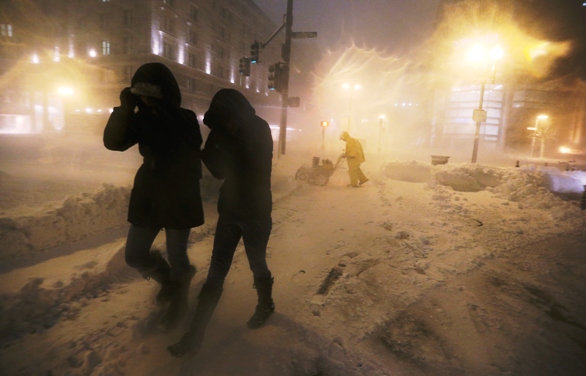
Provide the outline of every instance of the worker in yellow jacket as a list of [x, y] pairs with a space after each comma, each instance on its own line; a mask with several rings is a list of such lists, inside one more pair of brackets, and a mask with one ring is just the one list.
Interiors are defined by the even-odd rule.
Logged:
[[349, 132], [343, 131], [340, 136], [340, 140], [346, 141], [345, 151], [343, 155], [347, 160], [348, 166], [348, 172], [350, 180], [349, 186], [358, 187], [365, 183], [369, 180], [364, 174], [359, 166], [365, 161], [365, 158], [362, 146], [357, 139], [350, 137]]

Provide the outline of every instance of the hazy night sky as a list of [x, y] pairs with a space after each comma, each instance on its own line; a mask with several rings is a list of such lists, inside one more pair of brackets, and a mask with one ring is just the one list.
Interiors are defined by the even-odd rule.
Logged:
[[[363, 47], [392, 52], [407, 51], [414, 45], [426, 39], [431, 32], [436, 14], [439, 0], [293, 0], [293, 31], [318, 31], [317, 43], [323, 48], [336, 48], [341, 44], [346, 47], [351, 41]], [[282, 22], [283, 16], [286, 12], [287, 0], [253, 0], [279, 26]]]

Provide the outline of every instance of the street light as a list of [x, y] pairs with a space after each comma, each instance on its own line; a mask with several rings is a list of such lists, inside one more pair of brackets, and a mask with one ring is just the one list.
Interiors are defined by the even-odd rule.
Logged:
[[386, 116], [383, 114], [382, 113], [379, 117], [379, 135], [378, 150], [380, 153], [381, 147], [381, 142], [383, 127], [384, 118], [385, 120]]
[[321, 149], [324, 150], [325, 150], [325, 128], [329, 126], [329, 122], [325, 120], [321, 121], [320, 125], [322, 128], [322, 142]]
[[496, 70], [496, 61], [502, 58], [504, 54], [503, 49], [498, 45], [494, 46], [487, 54], [485, 49], [477, 43], [470, 51], [469, 56], [468, 56], [471, 61], [482, 64], [487, 60], [490, 62], [489, 74], [482, 73], [483, 77], [481, 83], [480, 96], [478, 109], [475, 109], [473, 113], [473, 119], [476, 123], [476, 127], [474, 139], [474, 143], [471, 163], [476, 163], [477, 159], [481, 123], [486, 121], [486, 112], [483, 108], [484, 91], [487, 78], [491, 78], [491, 82], [494, 82]]
[[346, 90], [350, 90], [349, 103], [349, 113], [348, 126], [348, 130], [350, 130], [352, 114], [353, 110], [352, 104], [353, 96], [354, 91], [357, 90], [361, 89], [361, 85], [360, 84], [356, 84], [352, 85], [347, 83], [342, 84], [342, 88]]

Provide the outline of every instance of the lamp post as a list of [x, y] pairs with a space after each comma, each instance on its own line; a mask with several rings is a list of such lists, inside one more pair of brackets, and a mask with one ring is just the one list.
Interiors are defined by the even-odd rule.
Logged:
[[486, 112], [483, 108], [484, 95], [487, 78], [491, 78], [491, 82], [494, 82], [496, 71], [496, 61], [502, 58], [504, 52], [499, 45], [494, 46], [488, 55], [486, 54], [484, 49], [478, 44], [474, 46], [470, 52], [469, 58], [473, 61], [478, 62], [482, 64], [488, 58], [490, 65], [488, 74], [482, 73], [483, 76], [481, 82], [480, 96], [478, 108], [474, 110], [473, 119], [476, 123], [476, 125], [471, 163], [476, 163], [477, 159], [480, 134], [481, 123], [486, 121]]
[[379, 153], [381, 150], [381, 141], [383, 129], [383, 125], [384, 119], [387, 117], [383, 114], [382, 113], [379, 117], [379, 132], [378, 149]]
[[360, 84], [355, 84], [353, 85], [346, 83], [342, 85], [342, 88], [346, 90], [350, 90], [349, 99], [349, 110], [348, 127], [348, 131], [349, 129], [350, 131], [353, 108], [353, 95], [354, 91], [358, 90], [362, 87], [361, 86]]
[[61, 86], [57, 88], [57, 92], [59, 95], [61, 100], [62, 106], [61, 110], [63, 113], [62, 125], [54, 124], [55, 127], [60, 127], [56, 130], [60, 131], [64, 128], [67, 133], [71, 124], [68, 118], [71, 103], [71, 97], [75, 94], [75, 90], [70, 86]]
[[325, 150], [325, 128], [329, 126], [329, 122], [325, 120], [324, 120], [322, 121], [321, 121], [320, 125], [322, 128], [322, 141], [321, 150]]

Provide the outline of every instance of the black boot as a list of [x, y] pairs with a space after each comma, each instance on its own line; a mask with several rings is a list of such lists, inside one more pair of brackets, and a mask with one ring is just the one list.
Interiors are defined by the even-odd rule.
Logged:
[[223, 290], [223, 286], [212, 286], [205, 283], [202, 288], [198, 298], [198, 304], [188, 332], [184, 334], [179, 342], [167, 347], [168, 351], [175, 357], [180, 357], [189, 352], [197, 352], [201, 346], [206, 328], [210, 320], [220, 298]]
[[272, 287], [274, 282], [274, 278], [268, 278], [264, 279], [255, 279], [253, 287], [256, 288], [258, 297], [258, 303], [254, 313], [247, 323], [249, 328], [254, 329], [261, 327], [273, 313], [275, 310], [275, 305], [272, 298]]
[[171, 292], [173, 291], [173, 285], [171, 279], [171, 267], [158, 250], [152, 250], [149, 255], [152, 267], [140, 271], [143, 277], [148, 280], [153, 279], [161, 285], [161, 289], [157, 295], [156, 298], [157, 303], [162, 304], [169, 300], [171, 296]]
[[161, 321], [162, 330], [170, 330], [176, 327], [188, 311], [188, 294], [190, 285], [193, 278], [196, 273], [196, 269], [193, 265], [189, 265], [189, 268], [187, 272], [180, 276], [171, 278], [170, 282], [171, 290], [167, 295], [169, 303], [169, 306]]

